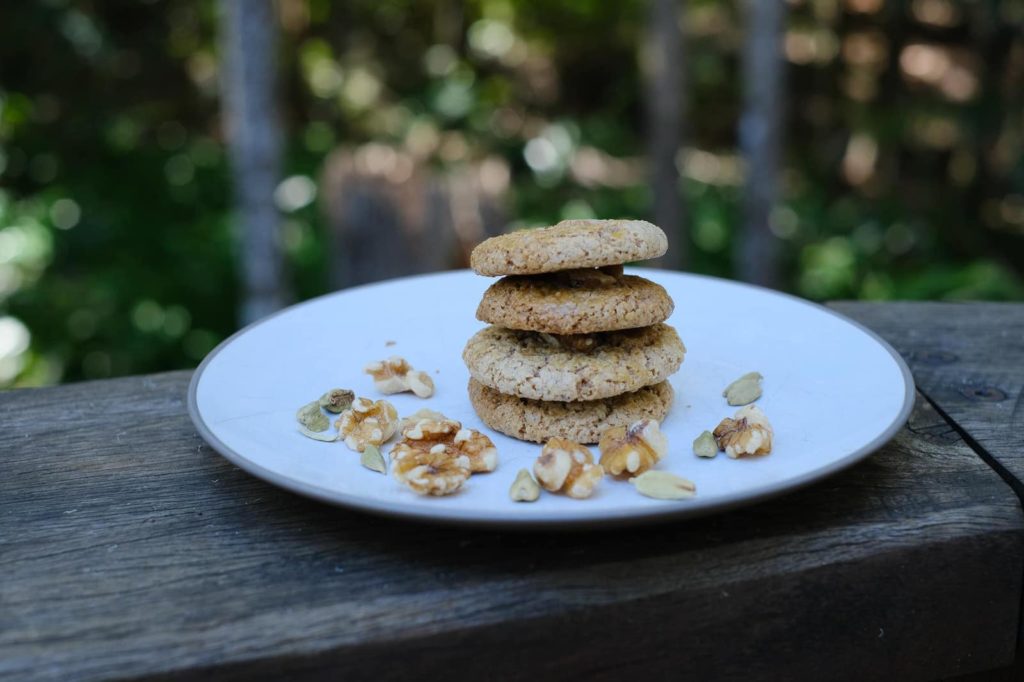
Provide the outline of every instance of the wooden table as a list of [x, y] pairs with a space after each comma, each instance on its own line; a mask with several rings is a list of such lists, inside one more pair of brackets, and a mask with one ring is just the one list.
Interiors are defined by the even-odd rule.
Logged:
[[274, 488], [236, 469], [199, 440], [185, 412], [189, 371], [0, 393], [0, 678], [61, 680], [127, 678], [316, 679], [695, 679], [926, 680], [1012, 666], [1018, 646], [1024, 563], [1024, 521], [1018, 496], [1024, 474], [1024, 305], [836, 304], [888, 338], [910, 363], [920, 388], [916, 410], [897, 438], [864, 463], [801, 492], [728, 514], [641, 529], [565, 534], [523, 534], [461, 530], [381, 519], [319, 504]]

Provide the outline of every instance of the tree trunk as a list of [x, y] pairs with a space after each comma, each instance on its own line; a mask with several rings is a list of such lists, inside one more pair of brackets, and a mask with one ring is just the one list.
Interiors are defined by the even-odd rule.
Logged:
[[688, 237], [685, 221], [684, 199], [681, 191], [677, 155], [681, 144], [684, 104], [683, 69], [683, 34], [680, 24], [680, 8], [677, 0], [650, 0], [644, 60], [647, 111], [649, 172], [653, 195], [653, 219], [668, 235], [668, 251], [660, 260], [659, 265], [672, 269], [682, 268], [686, 265]]
[[785, 4], [784, 0], [746, 0], [746, 28], [743, 60], [744, 82], [744, 111], [740, 124], [740, 144], [746, 167], [743, 226], [734, 244], [735, 268], [740, 279], [766, 286], [777, 287], [780, 282], [778, 240], [770, 230], [770, 215], [777, 198], [783, 89], [782, 37], [784, 28]]
[[222, 86], [226, 130], [235, 186], [236, 208], [240, 224], [240, 261], [244, 296], [241, 314], [241, 323], [248, 323], [279, 309], [288, 297], [283, 279], [283, 260], [279, 243], [279, 215], [272, 198], [280, 176], [282, 136], [276, 103], [276, 56], [278, 29], [272, 0], [225, 0], [221, 6]]

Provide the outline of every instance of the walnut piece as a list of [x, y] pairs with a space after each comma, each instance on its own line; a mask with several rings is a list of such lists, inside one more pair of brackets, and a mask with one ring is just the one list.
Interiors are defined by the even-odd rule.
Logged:
[[369, 444], [379, 447], [395, 433], [398, 421], [397, 411], [392, 404], [385, 400], [374, 401], [360, 397], [355, 400], [350, 408], [343, 412], [335, 424], [339, 430], [341, 438], [350, 449], [360, 452]]
[[433, 445], [429, 450], [409, 446], [403, 447], [406, 441], [402, 441], [392, 449], [391, 454], [394, 461], [392, 468], [395, 478], [419, 494], [439, 496], [451, 494], [459, 490], [470, 475], [470, 459], [466, 455], [452, 456], [447, 451], [445, 445], [440, 443]]
[[718, 446], [731, 458], [766, 455], [771, 451], [773, 435], [773, 430], [764, 413], [755, 405], [748, 405], [738, 410], [733, 417], [724, 419], [714, 430], [713, 434]]
[[628, 426], [621, 426], [609, 428], [602, 433], [599, 443], [599, 448], [602, 454], [600, 462], [609, 473], [615, 476], [624, 475], [637, 475], [646, 471], [663, 458], [667, 452], [667, 439], [660, 430], [658, 422], [650, 419], [642, 419]]
[[605, 471], [600, 464], [594, 464], [593, 456], [589, 449], [582, 445], [567, 439], [555, 437], [549, 440], [544, 446], [540, 455], [534, 464], [533, 471], [539, 484], [550, 492], [563, 492], [572, 498], [581, 499], [590, 497]]
[[425, 418], [402, 430], [403, 439], [391, 451], [391, 457], [397, 461], [397, 457], [402, 453], [409, 450], [442, 453], [452, 458], [463, 457], [467, 458], [469, 471], [473, 473], [489, 472], [494, 470], [498, 463], [497, 451], [491, 440], [485, 435], [475, 430], [463, 428], [460, 422], [448, 419], [435, 419]]
[[409, 391], [422, 398], [430, 397], [434, 391], [434, 382], [426, 372], [414, 370], [405, 359], [397, 356], [393, 356], [387, 360], [371, 363], [363, 369], [373, 377], [375, 389], [385, 394], [390, 394]]

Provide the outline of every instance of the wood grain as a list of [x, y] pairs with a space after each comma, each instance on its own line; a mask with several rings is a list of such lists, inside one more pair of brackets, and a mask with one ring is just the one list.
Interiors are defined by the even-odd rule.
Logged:
[[832, 304], [835, 309], [869, 326], [889, 341], [908, 363], [920, 390], [959, 426], [1011, 476], [1016, 490], [1024, 496], [1024, 335], [1024, 306], [1016, 304], [982, 303], [844, 303]]
[[1024, 561], [1024, 521], [1014, 493], [920, 400], [910, 423], [888, 447], [857, 467], [793, 495], [728, 514], [642, 529], [571, 534], [520, 534], [461, 530], [385, 520], [319, 504], [269, 486], [234, 467], [202, 443], [184, 413], [188, 372], [0, 393], [0, 506], [0, 678], [24, 680], [175, 679], [433, 679], [441, 676], [494, 679], [770, 679], [930, 679], [1004, 666], [1013, 659]]

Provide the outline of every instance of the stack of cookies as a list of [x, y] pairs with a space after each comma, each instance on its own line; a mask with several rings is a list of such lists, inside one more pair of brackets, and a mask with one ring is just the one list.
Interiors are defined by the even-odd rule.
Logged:
[[664, 323], [673, 310], [673, 302], [662, 286], [637, 276], [623, 274], [622, 263], [655, 258], [665, 253], [668, 239], [658, 227], [639, 220], [568, 220], [551, 227], [507, 234], [484, 241], [471, 254], [471, 268], [481, 276], [504, 276], [487, 290], [477, 310], [477, 319], [492, 324], [471, 337], [462, 356], [470, 372], [469, 395], [477, 414], [491, 428], [524, 441], [543, 442], [558, 436], [582, 443], [596, 443], [605, 429], [647, 418], [662, 421], [670, 407], [674, 393], [666, 379], [679, 368], [686, 351], [674, 328]]

